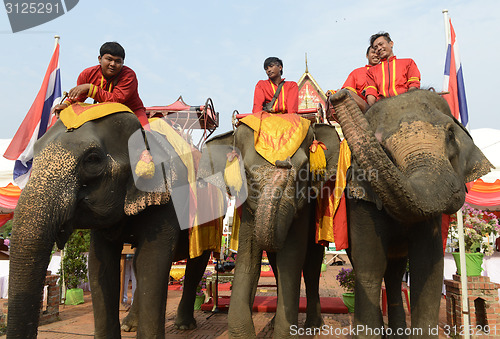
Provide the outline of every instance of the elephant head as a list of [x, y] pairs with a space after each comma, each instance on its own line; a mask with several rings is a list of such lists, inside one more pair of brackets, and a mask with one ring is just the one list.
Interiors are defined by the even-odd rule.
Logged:
[[[241, 163], [242, 175], [247, 183], [240, 193], [233, 193], [240, 198], [240, 202], [246, 199], [245, 207], [253, 215], [255, 227], [254, 234], [257, 242], [262, 250], [273, 252], [279, 251], [282, 247], [293, 219], [308, 202], [316, 197], [318, 193], [318, 187], [323, 180], [335, 174], [339, 150], [339, 138], [333, 126], [321, 124], [311, 125], [297, 152], [283, 161], [276, 161], [273, 165], [257, 152], [254, 143], [254, 130], [242, 123], [234, 133], [230, 132], [213, 138], [206, 143], [199, 169], [199, 177], [220, 187], [227, 186], [222, 180], [222, 174], [217, 179], [216, 173], [224, 173], [224, 168], [226, 164], [226, 155], [236, 149]], [[314, 139], [321, 141], [326, 145], [325, 155], [327, 163], [325, 175], [315, 177], [309, 173], [309, 147]]]
[[466, 190], [465, 183], [472, 181], [489, 172], [492, 165], [475, 145], [469, 134], [461, 124], [453, 118], [446, 101], [437, 94], [426, 90], [416, 90], [377, 102], [364, 115], [350, 97], [349, 91], [340, 91], [330, 98], [355, 159], [363, 171], [378, 173], [369, 183], [384, 205], [387, 212], [400, 221], [418, 222], [438, 215], [442, 213], [451, 214], [458, 210], [464, 203]]
[[[41, 303], [41, 294], [52, 247], [55, 241], [59, 248], [63, 247], [74, 228], [109, 229], [109, 236], [119, 236], [117, 226], [126, 215], [136, 214], [150, 205], [166, 204], [169, 200], [169, 192], [164, 181], [151, 179], [155, 183], [147, 190], [139, 189], [141, 179], [134, 181], [131, 166], [145, 147], [143, 138], [142, 145], [128, 145], [129, 138], [135, 133], [140, 133], [141, 127], [137, 118], [131, 113], [115, 113], [96, 120], [89, 121], [76, 129], [67, 129], [60, 120], [35, 144], [35, 152], [31, 177], [22, 192], [16, 209], [12, 234], [10, 258], [8, 330], [8, 338], [35, 338]], [[152, 136], [147, 139], [152, 148], [155, 143], [156, 137]], [[157, 167], [156, 172], [158, 176], [162, 176], [162, 169]], [[172, 168], [166, 168], [165, 171], [178, 172]]]

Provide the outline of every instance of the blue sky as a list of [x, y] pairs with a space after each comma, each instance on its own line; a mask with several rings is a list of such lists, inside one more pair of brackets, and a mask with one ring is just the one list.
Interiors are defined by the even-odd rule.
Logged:
[[284, 61], [284, 76], [289, 80], [298, 80], [305, 70], [305, 56], [307, 52], [309, 70], [324, 91], [339, 88], [352, 70], [365, 64], [364, 54], [371, 34], [381, 31], [389, 31], [395, 43], [394, 48], [396, 56], [413, 58], [421, 70], [423, 86], [432, 86], [441, 91], [446, 49], [442, 9], [448, 9], [459, 41], [469, 110], [470, 128], [499, 128], [496, 99], [498, 91], [496, 69], [500, 48], [498, 41], [500, 4], [499, 0], [479, 1], [358, 1], [353, 2], [327, 1], [173, 1], [81, 0], [75, 8], [57, 19], [26, 31], [12, 34], [6, 12], [0, 9], [0, 38], [2, 49], [0, 56], [0, 75], [1, 111], [0, 138], [12, 138], [37, 94], [53, 50], [54, 35], [61, 35], [60, 65], [63, 91], [72, 88], [81, 69], [97, 64], [98, 49], [104, 41], [118, 41], [126, 50], [125, 64], [134, 69], [139, 79], [139, 91], [145, 106], [171, 104], [180, 94], [189, 105], [201, 105], [211, 96], [222, 123], [216, 133], [229, 130], [232, 111], [251, 112], [254, 87], [258, 80], [266, 78], [262, 65], [267, 56], [278, 56]]

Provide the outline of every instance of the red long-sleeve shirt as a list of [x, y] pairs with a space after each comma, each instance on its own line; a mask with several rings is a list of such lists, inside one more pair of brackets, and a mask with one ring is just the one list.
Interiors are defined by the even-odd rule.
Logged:
[[[275, 112], [288, 113], [297, 113], [298, 109], [298, 87], [296, 82], [290, 81], [285, 81], [283, 78], [284, 83], [273, 107]], [[255, 87], [253, 108], [251, 112], [255, 113], [263, 111], [263, 105], [271, 101], [276, 91], [277, 86], [269, 80], [260, 80]]]
[[410, 87], [420, 88], [420, 72], [415, 62], [411, 59], [397, 59], [395, 55], [387, 59], [381, 60], [381, 63], [370, 68], [367, 73], [367, 85], [365, 93], [366, 96], [371, 95], [375, 96], [377, 100], [383, 97], [389, 97], [398, 95], [407, 92]]
[[352, 71], [349, 75], [342, 87], [342, 89], [346, 88], [354, 92], [364, 100], [366, 101], [366, 97], [363, 93], [367, 86], [367, 79], [366, 81], [368, 69], [372, 67], [371, 65], [366, 65], [366, 66], [358, 68]]
[[103, 76], [100, 64], [83, 70], [80, 74], [77, 80], [77, 85], [90, 84], [90, 88], [88, 93], [82, 95], [75, 100], [67, 100], [71, 103], [76, 102], [83, 102], [89, 97], [100, 103], [103, 102], [115, 102], [124, 104], [134, 112], [141, 122], [144, 127], [147, 123], [147, 120], [143, 103], [138, 94], [138, 81], [135, 72], [127, 66], [123, 66], [119, 74], [111, 79], [107, 79]]

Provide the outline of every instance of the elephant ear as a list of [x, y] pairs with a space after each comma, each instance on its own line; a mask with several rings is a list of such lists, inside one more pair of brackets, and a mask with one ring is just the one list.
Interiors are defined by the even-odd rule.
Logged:
[[463, 177], [465, 183], [474, 181], [491, 171], [494, 167], [481, 151], [474, 143], [470, 134], [467, 130], [453, 115], [448, 104], [441, 96], [436, 102], [438, 109], [453, 120], [453, 123], [449, 129], [449, 141], [446, 145], [455, 148], [449, 152], [451, 153], [450, 161], [457, 174]]
[[472, 138], [468, 132], [461, 123], [454, 119], [455, 123], [453, 130], [454, 139], [456, 140], [458, 150], [450, 160], [456, 172], [464, 178], [464, 183], [472, 182], [490, 172], [494, 167], [482, 152], [474, 143]]
[[[149, 206], [167, 204], [170, 200], [170, 193], [172, 185], [182, 171], [175, 170], [176, 161], [172, 161], [173, 148], [159, 133], [140, 130], [136, 131], [129, 139], [128, 149], [129, 153], [131, 175], [127, 186], [127, 190], [125, 199], [124, 210], [127, 215], [133, 215], [137, 214]], [[135, 173], [136, 164], [140, 161], [141, 155], [147, 148], [153, 157], [154, 167], [153, 177], [140, 177]]]
[[327, 124], [317, 123], [313, 125], [316, 140], [321, 141], [326, 146], [326, 150], [324, 151], [326, 160], [326, 169], [324, 179], [326, 180], [333, 176], [335, 176], [336, 172], [338, 159], [339, 155], [340, 145], [340, 139], [336, 130], [334, 126], [329, 125]]
[[241, 197], [242, 193], [246, 191], [246, 178], [242, 156], [240, 150], [234, 146], [235, 140], [235, 133], [231, 131], [214, 137], [207, 142], [203, 149], [201, 159], [198, 168], [198, 173], [197, 178], [205, 182], [213, 185], [222, 190], [226, 190], [233, 196]]

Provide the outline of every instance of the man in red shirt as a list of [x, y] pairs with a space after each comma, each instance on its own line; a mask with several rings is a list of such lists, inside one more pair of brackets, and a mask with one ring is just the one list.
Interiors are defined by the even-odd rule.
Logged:
[[418, 67], [412, 59], [397, 59], [393, 52], [393, 42], [390, 37], [389, 33], [381, 32], [371, 36], [370, 43], [381, 60], [381, 63], [369, 69], [367, 73], [367, 87], [365, 93], [369, 107], [381, 98], [395, 96], [406, 92], [409, 90], [420, 88], [420, 73]]
[[358, 68], [352, 71], [349, 75], [342, 87], [342, 89], [346, 88], [357, 94], [358, 98], [353, 95], [353, 99], [358, 103], [358, 105], [363, 112], [367, 109], [365, 92], [367, 85], [367, 73], [370, 68], [378, 64], [380, 60], [374, 49], [370, 45], [366, 52], [366, 57], [369, 63], [363, 67]]
[[143, 126], [148, 126], [148, 121], [145, 112], [145, 108], [138, 94], [138, 81], [135, 72], [130, 68], [124, 65], [125, 52], [122, 46], [116, 42], [105, 42], [100, 49], [100, 54], [98, 58], [99, 65], [88, 68], [81, 72], [77, 81], [77, 86], [71, 89], [68, 94], [68, 99], [62, 104], [54, 107], [54, 111], [58, 112], [75, 102], [83, 102], [90, 97], [96, 102], [116, 102], [124, 104], [134, 112]]
[[352, 71], [349, 75], [342, 87], [342, 89], [346, 88], [357, 94], [361, 98], [366, 101], [365, 91], [366, 87], [366, 77], [368, 69], [378, 64], [380, 60], [373, 47], [369, 46], [366, 52], [366, 57], [369, 63], [363, 67], [358, 68]]
[[[253, 108], [252, 113], [267, 111], [273, 113], [297, 113], [298, 109], [298, 87], [296, 82], [288, 81], [281, 77], [283, 73], [283, 61], [276, 57], [268, 57], [264, 63], [264, 68], [268, 76], [268, 80], [260, 80], [255, 87]], [[272, 108], [265, 110], [264, 105], [271, 102], [275, 94], [278, 87], [282, 81], [283, 85], [279, 94]]]

